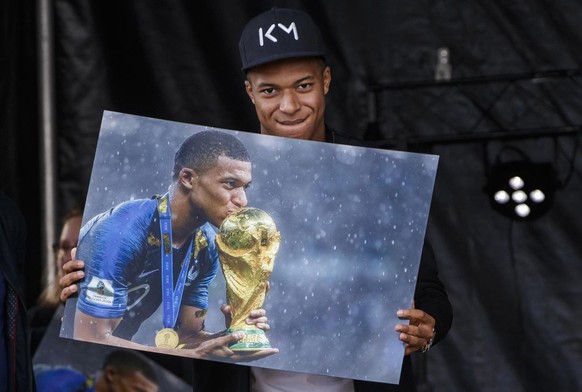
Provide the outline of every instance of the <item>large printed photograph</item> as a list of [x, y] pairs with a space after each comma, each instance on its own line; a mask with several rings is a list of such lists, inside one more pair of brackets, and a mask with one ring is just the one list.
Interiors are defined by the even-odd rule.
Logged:
[[85, 261], [85, 276], [77, 297], [67, 301], [60, 337], [183, 356], [276, 369], [398, 384], [405, 349], [393, 327], [399, 323], [396, 310], [411, 308], [438, 162], [438, 156], [296, 140], [167, 121], [113, 112], [104, 112], [85, 209], [76, 259]]

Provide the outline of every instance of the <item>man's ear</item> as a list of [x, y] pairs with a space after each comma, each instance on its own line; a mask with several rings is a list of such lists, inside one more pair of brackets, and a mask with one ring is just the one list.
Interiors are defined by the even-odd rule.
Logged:
[[180, 186], [190, 190], [194, 187], [194, 182], [198, 177], [196, 173], [193, 169], [187, 168], [182, 168], [179, 173], [178, 182]]
[[117, 373], [116, 369], [111, 366], [106, 366], [104, 370], [103, 371], [103, 378], [104, 376], [106, 382], [108, 385], [113, 383], [115, 380]]
[[323, 72], [323, 81], [324, 95], [326, 95], [328, 94], [331, 81], [331, 70], [329, 66], [326, 66]]
[[254, 106], [255, 102], [252, 87], [252, 86], [249, 80], [245, 80], [245, 89], [249, 97], [253, 104]]

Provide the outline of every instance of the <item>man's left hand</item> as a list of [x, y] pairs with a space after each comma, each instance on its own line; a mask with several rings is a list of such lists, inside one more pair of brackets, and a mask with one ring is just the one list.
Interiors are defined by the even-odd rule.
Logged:
[[[245, 322], [250, 325], [254, 325], [258, 328], [264, 331], [269, 331], [270, 327], [266, 313], [265, 309], [255, 309], [250, 312]], [[228, 329], [231, 322], [231, 309], [229, 305], [223, 304], [220, 309], [225, 317], [225, 323]]]
[[434, 318], [425, 312], [419, 309], [409, 309], [405, 310], [398, 310], [397, 315], [400, 319], [409, 320], [409, 325], [401, 324], [396, 325], [395, 330], [400, 333], [399, 338], [405, 345], [405, 355], [408, 355], [419, 350], [428, 344], [429, 340], [434, 337], [434, 329], [436, 321]]

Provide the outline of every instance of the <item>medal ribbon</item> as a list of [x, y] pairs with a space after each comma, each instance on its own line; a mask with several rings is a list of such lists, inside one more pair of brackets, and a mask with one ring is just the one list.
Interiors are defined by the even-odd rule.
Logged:
[[160, 223], [160, 233], [162, 237], [161, 246], [161, 258], [162, 272], [161, 270], [162, 284], [163, 318], [163, 324], [165, 328], [174, 328], [179, 313], [179, 309], [186, 280], [187, 271], [190, 261], [193, 241], [191, 240], [178, 277], [175, 288], [173, 284], [173, 260], [172, 237], [171, 214], [168, 193], [158, 200], [158, 208]]

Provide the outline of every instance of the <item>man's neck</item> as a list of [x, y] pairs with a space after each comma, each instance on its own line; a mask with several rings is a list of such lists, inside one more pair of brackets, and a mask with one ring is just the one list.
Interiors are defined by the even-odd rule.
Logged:
[[202, 226], [206, 222], [193, 212], [186, 194], [183, 193], [173, 187], [170, 191], [170, 209], [172, 216], [172, 245], [175, 247], [181, 247], [190, 237], [198, 227]]

